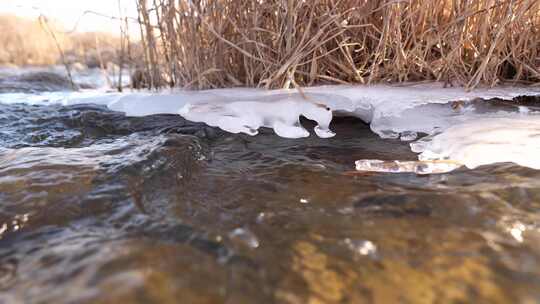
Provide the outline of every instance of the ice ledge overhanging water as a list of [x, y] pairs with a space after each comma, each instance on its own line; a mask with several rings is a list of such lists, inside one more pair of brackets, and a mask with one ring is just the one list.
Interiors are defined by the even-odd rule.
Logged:
[[372, 130], [384, 138], [400, 138], [406, 141], [415, 141], [419, 133], [424, 133], [428, 136], [411, 144], [413, 151], [421, 153], [420, 160], [452, 160], [472, 168], [485, 164], [508, 161], [540, 170], [540, 160], [536, 160], [540, 147], [540, 112], [537, 108], [515, 107], [500, 109], [491, 107], [484, 101], [478, 100], [497, 98], [509, 100], [519, 96], [540, 96], [540, 88], [516, 87], [481, 88], [468, 92], [459, 87], [443, 88], [440, 82], [404, 85], [341, 86], [328, 86], [312, 87], [299, 90], [268, 90], [240, 88], [199, 91], [171, 91], [159, 93], [106, 94], [95, 91], [67, 93], [63, 92], [45, 93], [37, 95], [19, 94], [0, 94], [0, 103], [58, 104], [67, 105], [86, 103], [103, 104], [112, 110], [124, 112], [129, 116], [141, 116], [155, 114], [179, 114], [189, 120], [215, 126], [229, 132], [256, 135], [261, 127], [271, 128], [280, 136], [290, 138], [306, 137], [311, 134], [300, 124], [299, 117], [303, 116], [317, 122], [314, 132], [321, 137], [330, 137], [335, 134], [329, 129], [332, 117], [336, 115], [355, 116], [370, 124]]

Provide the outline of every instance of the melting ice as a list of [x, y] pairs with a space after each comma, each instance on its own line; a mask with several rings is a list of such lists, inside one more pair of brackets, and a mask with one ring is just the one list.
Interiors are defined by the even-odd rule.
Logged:
[[298, 138], [307, 137], [311, 134], [301, 126], [299, 118], [303, 116], [318, 123], [314, 130], [319, 137], [326, 138], [336, 135], [329, 128], [332, 117], [332, 111], [328, 106], [299, 98], [287, 96], [281, 96], [281, 98], [266, 102], [254, 101], [240, 101], [218, 104], [210, 102], [204, 103], [189, 103], [180, 109], [179, 114], [189, 120], [197, 122], [203, 122], [211, 126], [219, 127], [224, 130], [233, 133], [245, 133], [251, 135], [257, 135], [259, 127], [265, 127], [272, 128], [278, 136], [289, 138]]
[[464, 122], [450, 127], [440, 134], [436, 135], [429, 140], [411, 144], [413, 152], [421, 152], [418, 159], [426, 161], [451, 159], [472, 169], [484, 165], [503, 162], [513, 162], [520, 165], [540, 170], [540, 115], [509, 115], [505, 117], [494, 117], [480, 118]]
[[462, 166], [462, 164], [454, 161], [440, 160], [402, 161], [395, 160], [395, 161], [372, 160], [366, 159], [364, 160], [359, 160], [355, 162], [356, 169], [357, 171], [370, 172], [399, 173], [412, 173], [421, 174], [446, 173], [454, 170]]
[[[19, 102], [35, 104], [70, 104], [90, 103], [106, 105], [112, 110], [125, 112], [128, 116], [139, 116], [155, 114], [179, 114], [187, 119], [218, 127], [229, 132], [256, 135], [261, 127], [271, 128], [280, 136], [290, 138], [308, 137], [311, 133], [301, 125], [299, 117], [303, 116], [316, 122], [314, 133], [318, 136], [326, 138], [335, 135], [330, 129], [331, 118], [336, 115], [355, 116], [370, 124], [371, 129], [381, 137], [410, 141], [413, 151], [420, 153], [419, 158], [423, 165], [398, 161], [396, 172], [426, 170], [440, 170], [441, 160], [473, 168], [485, 164], [500, 162], [512, 162], [540, 170], [540, 161], [536, 159], [540, 151], [540, 114], [538, 110], [521, 106], [495, 107], [482, 100], [496, 98], [508, 100], [524, 95], [540, 95], [540, 88], [510, 87], [500, 87], [488, 89], [478, 89], [468, 92], [459, 87], [445, 88], [439, 83], [413, 85], [335, 86], [312, 87], [301, 90], [224, 89], [201, 91], [175, 91], [158, 93], [108, 94], [99, 91], [75, 92], [58, 92], [37, 94], [0, 94], [0, 102], [9, 103]], [[361, 162], [372, 165], [371, 170], [387, 170], [384, 165], [374, 162]]]

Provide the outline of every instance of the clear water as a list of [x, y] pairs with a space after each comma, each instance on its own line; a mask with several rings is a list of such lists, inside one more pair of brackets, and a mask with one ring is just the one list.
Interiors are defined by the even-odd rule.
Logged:
[[171, 115], [162, 115], [132, 118], [93, 105], [61, 106], [0, 105], [0, 303], [540, 303], [540, 172], [507, 163], [438, 175], [420, 176], [413, 174], [351, 174], [356, 159], [416, 160], [406, 142], [380, 139], [358, 120], [344, 118], [333, 121], [334, 138], [283, 139], [266, 130], [256, 137], [233, 135]]

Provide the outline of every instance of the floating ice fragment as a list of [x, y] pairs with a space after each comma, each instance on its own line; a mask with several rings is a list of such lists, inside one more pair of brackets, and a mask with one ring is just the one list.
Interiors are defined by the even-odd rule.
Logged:
[[256, 235], [247, 229], [243, 228], [237, 228], [235, 229], [229, 233], [229, 237], [234, 240], [236, 240], [251, 248], [258, 248], [260, 244], [258, 238], [255, 236]]
[[390, 173], [405, 173], [428, 174], [446, 173], [454, 170], [462, 166], [461, 164], [451, 161], [397, 161], [399, 160], [391, 161], [374, 160], [367, 159], [363, 160], [359, 160], [355, 162], [357, 172], [358, 171]]

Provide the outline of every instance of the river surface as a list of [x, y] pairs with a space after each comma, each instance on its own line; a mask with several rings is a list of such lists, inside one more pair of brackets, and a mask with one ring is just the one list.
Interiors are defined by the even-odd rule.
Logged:
[[351, 174], [356, 159], [413, 160], [417, 157], [404, 141], [379, 139], [362, 121], [347, 118], [335, 119], [331, 127], [338, 135], [333, 138], [284, 139], [265, 129], [258, 136], [234, 135], [169, 114], [134, 118], [93, 105], [61, 106], [35, 106], [19, 104], [0, 104], [0, 303], [384, 303], [540, 303], [540, 172], [510, 164], [500, 164], [424, 177], [413, 174]]

